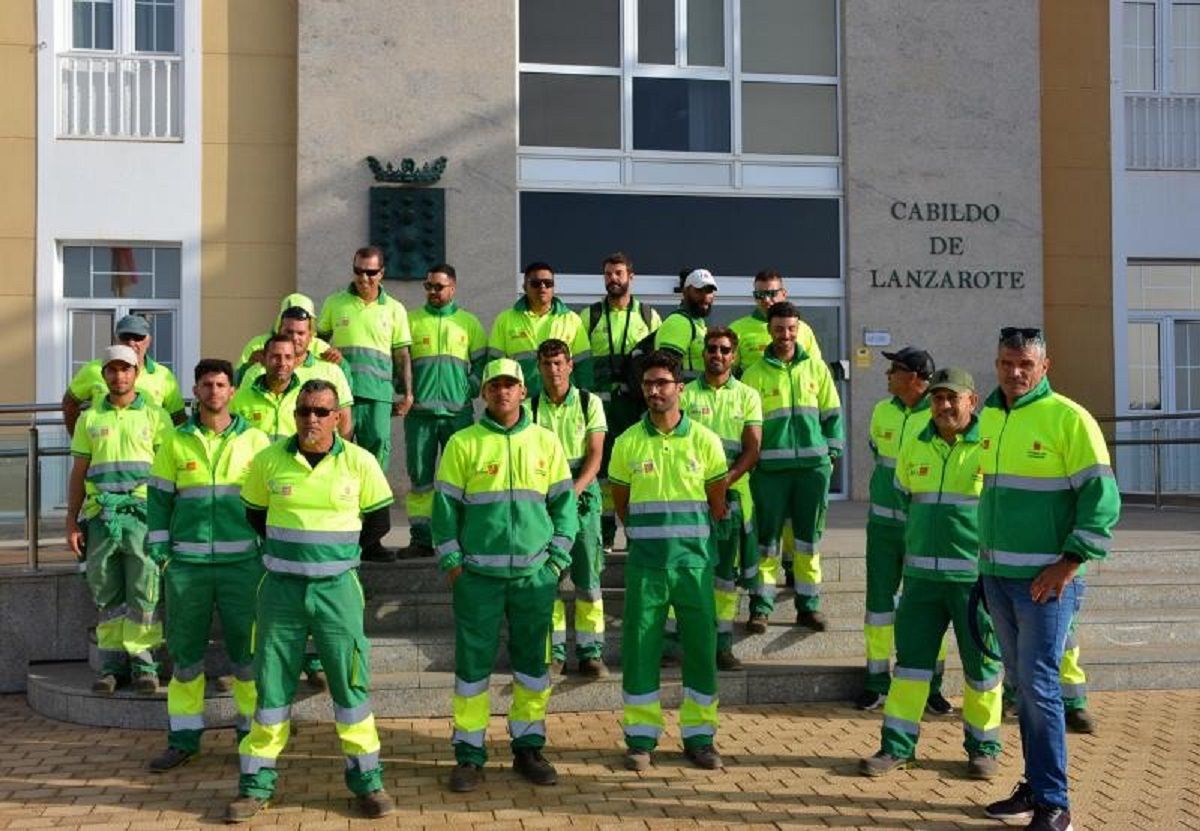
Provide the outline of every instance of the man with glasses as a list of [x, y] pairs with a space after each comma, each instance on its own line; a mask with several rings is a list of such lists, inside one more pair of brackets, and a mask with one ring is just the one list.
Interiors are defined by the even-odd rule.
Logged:
[[698, 268], [681, 275], [681, 305], [668, 315], [656, 332], [655, 349], [671, 351], [679, 358], [684, 381], [692, 381], [704, 372], [704, 335], [707, 327], [705, 321], [712, 311], [718, 289], [714, 276], [707, 269]]
[[430, 526], [432, 514], [434, 477], [439, 456], [452, 434], [474, 422], [473, 400], [479, 393], [483, 366], [486, 361], [486, 335], [478, 318], [456, 304], [457, 275], [453, 265], [442, 263], [429, 268], [423, 284], [426, 294], [426, 303], [410, 315], [414, 388], [414, 403], [404, 423], [405, 459], [410, 488], [406, 498], [411, 537], [409, 547], [400, 553], [403, 558], [429, 557], [434, 554]]
[[1079, 404], [1053, 391], [1046, 376], [1050, 365], [1045, 338], [1038, 328], [1005, 327], [1001, 329], [996, 360], [998, 388], [987, 398], [979, 420], [984, 481], [980, 505], [980, 571], [987, 602], [1000, 643], [1006, 677], [1016, 682], [1025, 776], [1009, 798], [987, 805], [986, 814], [996, 819], [1031, 819], [1028, 830], [1063, 831], [1070, 828], [1064, 707], [1059, 671], [1071, 623], [1083, 604], [1085, 563], [1105, 558], [1120, 511], [1120, 499], [1103, 434], [1093, 417]]
[[[738, 350], [734, 365], [734, 373], [740, 377], [747, 368], [760, 359], [771, 340], [767, 325], [767, 311], [772, 304], [787, 301], [788, 293], [780, 273], [772, 268], [757, 272], [753, 282], [753, 297], [756, 307], [755, 311], [732, 322], [728, 327], [738, 335]], [[799, 319], [797, 329], [797, 343], [815, 360], [821, 360], [821, 351], [811, 326]]]
[[571, 380], [578, 387], [591, 390], [594, 386], [591, 348], [587, 332], [580, 317], [555, 295], [555, 276], [552, 268], [545, 262], [534, 262], [525, 267], [523, 285], [524, 295], [510, 308], [502, 312], [493, 323], [488, 342], [488, 355], [490, 359], [505, 357], [515, 360], [521, 365], [530, 398], [541, 390], [541, 378], [537, 371], [536, 350], [546, 339], [555, 338], [568, 344], [574, 357], [575, 368]]
[[[346, 368], [354, 398], [352, 413], [354, 441], [372, 454], [386, 472], [391, 451], [391, 417], [407, 415], [413, 400], [412, 369], [410, 353], [411, 339], [407, 312], [402, 304], [383, 291], [384, 261], [383, 251], [374, 245], [356, 250], [352, 263], [354, 278], [348, 287], [331, 295], [323, 304], [317, 323], [318, 334], [333, 345], [329, 358], [341, 360]], [[400, 396], [393, 408], [394, 391]]]
[[258, 589], [255, 643], [257, 706], [248, 734], [240, 743], [239, 797], [227, 806], [226, 822], [244, 822], [258, 814], [272, 797], [277, 783], [276, 763], [289, 738], [291, 706], [300, 672], [307, 638], [310, 631], [326, 671], [335, 713], [335, 726], [345, 758], [344, 778], [364, 816], [375, 818], [391, 812], [395, 804], [383, 789], [380, 743], [369, 701], [369, 643], [363, 629], [364, 599], [357, 573], [361, 550], [376, 546], [390, 528], [389, 507], [394, 499], [382, 470], [372, 453], [336, 436], [338, 401], [335, 388], [325, 380], [311, 380], [302, 385], [296, 408], [297, 435], [275, 443], [254, 457], [241, 490], [247, 520], [262, 539], [264, 577]]
[[[176, 425], [186, 420], [183, 400], [177, 379], [170, 369], [154, 361], [149, 352], [152, 340], [150, 324], [143, 316], [130, 314], [120, 319], [115, 328], [115, 343], [129, 347], [138, 357], [138, 371], [136, 375], [136, 389], [150, 403], [165, 410]], [[69, 435], [74, 435], [75, 425], [86, 403], [96, 405], [109, 392], [103, 374], [103, 361], [99, 359], [86, 363], [72, 379], [61, 403], [64, 422]]]
[[[285, 296], [280, 303], [280, 312], [275, 326], [271, 331], [252, 337], [246, 344], [239, 358], [235, 373], [236, 384], [240, 386], [244, 375], [255, 365], [261, 363], [265, 355], [266, 344], [270, 337], [281, 332], [285, 313], [295, 308], [307, 313], [307, 319], [315, 319], [316, 313], [314, 303], [307, 295], [300, 293], [293, 293]], [[330, 345], [319, 338], [310, 336], [312, 349], [315, 354], [327, 360], [331, 360]]]

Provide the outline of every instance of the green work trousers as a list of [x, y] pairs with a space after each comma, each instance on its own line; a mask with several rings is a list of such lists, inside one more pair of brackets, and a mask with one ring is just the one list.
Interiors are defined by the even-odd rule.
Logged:
[[410, 527], [410, 540], [412, 544], [433, 547], [430, 528], [433, 502], [433, 487], [437, 462], [441, 451], [452, 434], [473, 423], [473, 411], [469, 408], [453, 416], [432, 415], [419, 411], [410, 413], [404, 421], [405, 460], [407, 474], [410, 480], [410, 489], [405, 499]]
[[754, 470], [751, 475], [751, 486], [754, 502], [762, 579], [759, 587], [751, 597], [751, 614], [769, 615], [774, 611], [777, 576], [780, 570], [781, 544], [785, 523], [790, 519], [795, 537], [796, 553], [792, 564], [796, 610], [816, 611], [820, 606], [819, 588], [821, 580], [819, 545], [824, 528], [832, 466], [826, 463], [814, 467], [775, 471]]
[[682, 645], [682, 672], [683, 694], [679, 718], [682, 739], [686, 748], [713, 744], [718, 723], [718, 700], [716, 658], [716, 622], [713, 569], [709, 567], [657, 569], [627, 562], [625, 569], [626, 582], [621, 651], [622, 656], [623, 730], [628, 748], [650, 751], [656, 747], [664, 725], [661, 701], [660, 665], [668, 607], [675, 608]]
[[[604, 402], [607, 427], [603, 448], [602, 462], [598, 477], [601, 484], [602, 498], [601, 528], [602, 536], [602, 543], [605, 548], [611, 548], [615, 541], [617, 522], [608, 476], [608, 466], [614, 441], [627, 429], [637, 423], [644, 411], [644, 405], [627, 396], [614, 392], [609, 400]], [[606, 360], [604, 357], [595, 360]]]
[[352, 407], [352, 418], [354, 442], [375, 456], [386, 474], [390, 457], [391, 443], [391, 414], [392, 402], [355, 397]]
[[265, 800], [273, 794], [277, 780], [276, 762], [286, 745], [290, 732], [290, 712], [302, 666], [306, 639], [310, 632], [325, 670], [334, 707], [335, 725], [345, 759], [344, 781], [354, 794], [365, 794], [382, 788], [380, 745], [369, 700], [369, 643], [363, 629], [364, 595], [355, 569], [327, 578], [311, 578], [267, 572], [258, 592], [255, 643], [255, 677], [259, 699], [249, 733], [239, 744], [240, 768], [239, 793]]
[[[1000, 752], [1001, 697], [1001, 663], [983, 655], [971, 636], [967, 618], [972, 582], [955, 582], [909, 577], [905, 581], [896, 615], [895, 628], [897, 660], [884, 710], [881, 747], [884, 752], [898, 759], [912, 759], [915, 754], [921, 721], [942, 642], [948, 626], [953, 623], [964, 673], [964, 746], [969, 756], [981, 755], [996, 757]], [[998, 653], [999, 648], [987, 614], [979, 610], [980, 629], [991, 651]]]
[[507, 619], [509, 655], [513, 679], [512, 704], [507, 717], [512, 749], [539, 748], [545, 746], [545, 712], [551, 692], [549, 661], [552, 607], [557, 593], [558, 577], [547, 564], [533, 574], [512, 578], [494, 577], [464, 569], [452, 586], [456, 644], [452, 742], [457, 763], [486, 764], [487, 754], [485, 739], [490, 712], [489, 684], [499, 646], [500, 629]]
[[[571, 551], [570, 577], [574, 587], [574, 623], [577, 659], [582, 660], [603, 657], [605, 621], [601, 586], [601, 575], [604, 565], [604, 553], [601, 541], [601, 496], [598, 484], [594, 482], [584, 490], [579, 499], [579, 530]], [[566, 659], [567, 618], [565, 602], [557, 597], [553, 604], [552, 657], [556, 662]]]
[[[1080, 649], [1076, 631], [1077, 618], [1072, 618], [1059, 671], [1061, 692], [1065, 711], [1087, 709], [1087, 685], [1086, 674], [1079, 661]], [[1005, 680], [1003, 695], [1005, 703], [1015, 704], [1017, 694]]]
[[152, 652], [162, 642], [162, 625], [156, 609], [161, 594], [159, 569], [146, 552], [145, 542], [147, 531], [143, 507], [130, 510], [104, 509], [101, 514], [87, 521], [85, 530], [87, 543], [86, 580], [99, 611], [96, 637], [102, 663], [101, 673], [125, 678], [131, 673], [156, 673], [158, 668]]
[[169, 561], [163, 571], [163, 583], [167, 649], [174, 667], [167, 691], [167, 704], [169, 727], [168, 746], [190, 753], [199, 751], [204, 728], [205, 663], [214, 606], [219, 614], [225, 649], [233, 668], [233, 695], [238, 713], [235, 724], [239, 741], [249, 730], [257, 699], [254, 677], [252, 638], [257, 590], [264, 571], [258, 555], [231, 562], [201, 563]]

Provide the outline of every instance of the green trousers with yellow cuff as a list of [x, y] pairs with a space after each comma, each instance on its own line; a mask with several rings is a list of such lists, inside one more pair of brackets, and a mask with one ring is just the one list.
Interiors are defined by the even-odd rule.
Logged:
[[239, 793], [261, 799], [271, 798], [277, 783], [276, 763], [290, 736], [290, 711], [303, 663], [306, 639], [310, 632], [326, 673], [335, 713], [335, 727], [345, 759], [344, 779], [351, 792], [361, 795], [383, 788], [380, 743], [369, 700], [369, 643], [363, 629], [364, 596], [356, 571], [351, 569], [332, 577], [312, 578], [268, 572], [262, 580], [257, 599], [257, 619], [254, 642], [258, 699], [249, 734], [239, 744], [240, 768]]
[[255, 619], [256, 596], [263, 573], [260, 558], [256, 555], [232, 562], [207, 563], [169, 562], [163, 572], [167, 649], [175, 668], [166, 693], [169, 727], [168, 746], [190, 753], [198, 753], [204, 729], [205, 661], [214, 606], [219, 614], [225, 648], [234, 671], [233, 696], [238, 713], [235, 724], [239, 742], [249, 731], [257, 700], [254, 676], [252, 637]]
[[[603, 657], [605, 623], [601, 581], [601, 575], [604, 565], [604, 554], [601, 538], [601, 492], [598, 484], [594, 481], [579, 495], [579, 530], [571, 551], [571, 564], [569, 572], [574, 588], [574, 622], [577, 659], [582, 660]], [[565, 604], [561, 598], [556, 598], [553, 605], [552, 630], [552, 658], [556, 661], [564, 661], [566, 657], [567, 619]]]
[[513, 680], [513, 695], [507, 721], [513, 749], [544, 747], [546, 739], [545, 714], [551, 692], [549, 662], [552, 608], [557, 593], [558, 577], [548, 564], [531, 574], [514, 578], [495, 577], [464, 569], [453, 585], [453, 604], [455, 623], [455, 689], [453, 697], [453, 746], [457, 763], [483, 766], [487, 759], [485, 736], [491, 710], [489, 684], [499, 646], [500, 632], [506, 619], [508, 624], [508, 648]]
[[431, 530], [434, 478], [439, 455], [451, 435], [473, 423], [473, 411], [469, 407], [453, 416], [434, 415], [421, 411], [412, 411], [404, 420], [405, 464], [411, 487], [406, 497], [406, 506], [410, 527], [410, 543], [432, 547]]
[[390, 457], [391, 443], [391, 416], [392, 402], [362, 398], [356, 396], [351, 409], [354, 442], [368, 451], [377, 458], [381, 467], [386, 473]]
[[753, 497], [759, 549], [761, 582], [759, 587], [751, 596], [750, 615], [769, 615], [774, 611], [776, 588], [781, 568], [781, 544], [785, 523], [790, 519], [795, 538], [796, 553], [793, 562], [795, 605], [797, 610], [817, 611], [820, 605], [819, 589], [821, 580], [819, 545], [824, 528], [832, 466], [828, 462], [814, 467], [777, 471], [754, 470], [751, 475], [751, 486]]
[[[1001, 664], [985, 656], [971, 637], [968, 619], [970, 593], [974, 582], [956, 582], [907, 577], [898, 607], [895, 627], [897, 661], [884, 709], [881, 749], [893, 757], [907, 760], [915, 756], [921, 721], [938, 658], [938, 651], [948, 627], [952, 622], [963, 667], [964, 689], [962, 714], [964, 722], [964, 746], [969, 756], [981, 755], [996, 757], [1000, 754], [1001, 696]], [[1000, 652], [989, 619], [980, 609], [980, 630], [994, 653]]]
[[712, 567], [680, 568], [646, 568], [628, 561], [624, 569], [626, 582], [621, 651], [622, 656], [623, 730], [627, 748], [650, 751], [656, 747], [664, 726], [661, 701], [661, 660], [668, 607], [675, 608], [682, 647], [682, 672], [683, 696], [679, 716], [681, 735], [685, 748], [713, 744], [718, 724], [718, 698], [716, 660], [716, 615]]
[[152, 652], [162, 642], [162, 627], [157, 610], [160, 594], [160, 571], [147, 553], [145, 544], [147, 532], [144, 502], [132, 500], [116, 500], [113, 505], [104, 505], [100, 514], [86, 521], [86, 580], [99, 611], [96, 638], [102, 664], [101, 673], [127, 679], [130, 674], [156, 673], [158, 668]]

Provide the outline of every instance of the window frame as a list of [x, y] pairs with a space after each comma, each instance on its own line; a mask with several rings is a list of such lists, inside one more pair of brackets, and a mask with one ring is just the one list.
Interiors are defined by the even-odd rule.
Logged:
[[[73, 34], [75, 0], [60, 0], [62, 10], [59, 55], [72, 55], [98, 57], [159, 57], [182, 56], [183, 21], [185, 0], [173, 0], [174, 16], [173, 26], [174, 50], [136, 50], [136, 7], [139, 0], [111, 0], [113, 11], [113, 49], [78, 48], [74, 45]], [[155, 5], [166, 5], [159, 0]]]
[[[1177, 5], [1200, 5], [1192, 0], [1122, 0], [1120, 23], [1122, 27], [1121, 48], [1121, 93], [1127, 95], [1172, 97], [1181, 96], [1200, 96], [1200, 78], [1195, 90], [1183, 91], [1174, 88], [1175, 47], [1173, 41], [1174, 14]], [[1130, 6], [1152, 6], [1154, 10], [1153, 49], [1153, 87], [1149, 89], [1138, 89], [1127, 87], [1128, 67], [1124, 65], [1125, 51], [1124, 10]], [[1188, 48], [1200, 51], [1200, 39], [1196, 45]]]

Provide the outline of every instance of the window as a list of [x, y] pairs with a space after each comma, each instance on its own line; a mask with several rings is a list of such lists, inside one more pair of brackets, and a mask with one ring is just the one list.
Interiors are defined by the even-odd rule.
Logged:
[[1184, 262], [1158, 263], [1133, 261], [1128, 265], [1126, 283], [1127, 289], [1128, 399], [1126, 403], [1129, 410], [1160, 410], [1165, 412], [1200, 411], [1200, 263]]
[[1171, 8], [1171, 90], [1180, 93], [1200, 93], [1200, 2], [1175, 2]]
[[112, 50], [114, 46], [114, 11], [113, 0], [72, 0], [72, 48], [82, 50]]
[[1125, 2], [1123, 8], [1123, 58], [1125, 91], [1148, 91], [1156, 89], [1155, 74], [1156, 9], [1155, 2]]
[[1147, 92], [1160, 91], [1166, 95], [1200, 93], [1200, 0], [1125, 0], [1122, 11], [1122, 53], [1124, 88], [1127, 92]]

